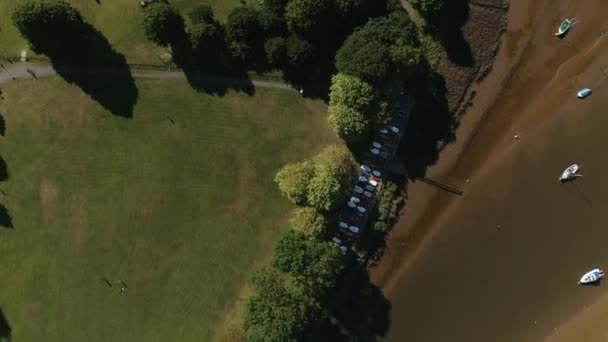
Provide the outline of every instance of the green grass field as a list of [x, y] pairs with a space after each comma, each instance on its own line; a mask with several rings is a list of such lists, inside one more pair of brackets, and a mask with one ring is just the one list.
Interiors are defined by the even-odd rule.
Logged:
[[[146, 40], [141, 27], [142, 11], [138, 0], [100, 0], [99, 4], [94, 0], [68, 0], [75, 8], [79, 9], [87, 21], [104, 35], [118, 52], [125, 55], [129, 63], [140, 64], [161, 64], [158, 56], [164, 53], [163, 49]], [[31, 54], [25, 41], [20, 37], [18, 32], [11, 22], [10, 18], [13, 10], [20, 0], [1, 0], [0, 5], [0, 55], [18, 56], [21, 50], [26, 49]], [[217, 17], [223, 20], [234, 7], [241, 5], [240, 0], [175, 0], [170, 2], [181, 10], [182, 14], [186, 18], [189, 9], [200, 3], [212, 5]], [[79, 49], [76, 45], [73, 49]]]
[[[230, 92], [221, 98], [194, 93], [185, 81], [136, 81], [140, 95], [131, 120], [114, 116], [73, 86], [58, 78], [12, 82], [2, 87], [6, 99], [0, 102], [0, 111], [6, 120], [6, 136], [0, 139], [0, 153], [8, 167], [8, 180], [0, 184], [0, 201], [9, 211], [14, 229], [0, 228], [0, 307], [9, 323], [14, 341], [210, 341], [234, 305], [254, 269], [267, 262], [278, 235], [284, 230], [291, 207], [279, 194], [273, 180], [276, 170], [286, 163], [310, 157], [335, 138], [326, 124], [324, 104], [302, 99], [298, 94], [281, 90], [257, 89], [255, 96]], [[130, 288], [122, 294], [117, 284], [109, 288], [102, 277], [114, 282], [122, 278]]]

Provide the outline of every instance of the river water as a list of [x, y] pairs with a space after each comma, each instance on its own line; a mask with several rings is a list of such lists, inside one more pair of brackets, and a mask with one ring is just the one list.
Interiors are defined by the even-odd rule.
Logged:
[[[608, 172], [608, 157], [603, 149], [608, 145], [608, 87], [604, 87], [599, 77], [594, 94], [586, 100], [568, 99], [561, 110], [509, 146], [501, 159], [468, 184], [463, 197], [456, 204], [457, 213], [440, 222], [444, 227], [399, 282], [391, 298], [393, 303], [391, 329], [387, 338], [392, 341], [536, 341], [608, 291], [607, 284], [595, 287], [581, 287], [576, 284], [582, 274], [595, 267], [608, 269], [608, 188], [604, 180]], [[578, 163], [584, 176], [571, 183], [561, 185], [557, 179], [562, 170], [574, 162]]]
[[[603, 183], [608, 171], [608, 156], [604, 150], [608, 143], [608, 40], [603, 32], [608, 29], [608, 22], [593, 13], [608, 5], [601, 1], [590, 1], [591, 6], [568, 0], [551, 2], [552, 21], [546, 20], [534, 34], [531, 45], [492, 117], [488, 119], [457, 167], [446, 179], [454, 184], [462, 184], [470, 176], [472, 181], [464, 186], [465, 194], [462, 198], [449, 199], [450, 194], [439, 195], [425, 207], [424, 217], [438, 217], [431, 222], [435, 229], [414, 258], [392, 263], [396, 277], [387, 294], [392, 304], [391, 325], [386, 341], [432, 341], [538, 341], [608, 292], [608, 282], [599, 286], [581, 287], [576, 284], [582, 274], [595, 267], [608, 269], [608, 186]], [[577, 9], [584, 21], [565, 41], [550, 40], [556, 22], [573, 8]], [[557, 180], [563, 169], [574, 162], [578, 163], [584, 176], [571, 183], [561, 185]], [[593, 96], [579, 101], [574, 94], [585, 85], [594, 88]], [[520, 133], [518, 141], [511, 138], [514, 132]], [[499, 142], [489, 148], [490, 141]]]

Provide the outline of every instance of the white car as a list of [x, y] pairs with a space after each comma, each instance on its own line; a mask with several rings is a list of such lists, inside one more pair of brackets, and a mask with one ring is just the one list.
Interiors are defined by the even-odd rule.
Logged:
[[365, 188], [366, 190], [374, 192], [372, 191], [375, 191], [375, 187], [374, 187], [370, 185], [366, 185]]
[[333, 242], [339, 245], [343, 242], [342, 241], [336, 237], [335, 237], [331, 240], [333, 240]]
[[363, 188], [362, 188], [359, 186], [355, 186], [354, 188], [354, 192], [360, 194], [364, 192]]
[[385, 128], [380, 131], [382, 134], [387, 134], [388, 132], [389, 131]]
[[372, 148], [371, 147], [370, 152], [375, 155], [379, 155], [380, 154], [380, 150], [376, 148]]
[[368, 178], [364, 176], [360, 176], [359, 178], [359, 182], [367, 182], [368, 180]]
[[373, 176], [377, 177], [381, 177], [381, 175], [382, 175], [380, 171], [374, 170], [371, 172]]
[[370, 173], [371, 172], [371, 168], [369, 166], [365, 165], [361, 165], [360, 168], [362, 170], [367, 173]]
[[396, 126], [391, 126], [390, 129], [394, 134], [395, 132], [395, 134], [399, 132], [399, 128], [395, 127]]
[[354, 196], [352, 196], [350, 200], [350, 202], [356, 203], [356, 204], [360, 203], [360, 199]]
[[357, 206], [357, 210], [361, 213], [365, 213], [367, 210], [367, 209], [361, 206]]
[[340, 228], [344, 228], [344, 229], [348, 228], [348, 224], [347, 224], [344, 222], [341, 221], [338, 223]]
[[371, 180], [368, 181], [368, 183], [375, 187], [378, 185], [378, 182], [374, 180], [369, 179]]
[[375, 141], [372, 144], [373, 147], [379, 149], [383, 148], [381, 147], [383, 146], [379, 143]]
[[351, 208], [355, 208], [357, 207], [356, 203], [352, 202], [353, 201], [349, 201], [347, 205], [349, 205], [347, 206]]
[[366, 191], [362, 194], [368, 198], [372, 198], [373, 194], [370, 192], [368, 191]]
[[359, 233], [360, 229], [358, 227], [354, 226], [349, 226], [349, 228], [348, 226], [349, 230], [356, 234]]

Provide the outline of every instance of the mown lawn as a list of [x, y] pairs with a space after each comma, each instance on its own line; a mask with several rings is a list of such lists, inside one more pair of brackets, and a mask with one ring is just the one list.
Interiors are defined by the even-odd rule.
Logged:
[[[129, 63], [138, 64], [153, 64], [158, 65], [162, 64], [158, 56], [164, 53], [163, 49], [146, 40], [141, 27], [142, 11], [138, 0], [99, 0], [99, 4], [94, 0], [67, 0], [76, 8], [80, 10], [86, 20], [102, 33], [109, 41], [112, 46], [120, 53], [125, 55]], [[19, 35], [10, 18], [14, 8], [22, 0], [1, 0], [0, 5], [0, 55], [11, 56], [18, 56], [21, 50], [26, 49], [31, 54], [26, 43]], [[173, 0], [172, 4], [181, 10], [183, 16], [187, 17], [188, 10], [201, 3], [213, 6], [217, 17], [224, 20], [233, 8], [241, 5], [240, 0]], [[78, 45], [73, 48], [78, 49]]]
[[[0, 138], [0, 153], [8, 168], [8, 180], [0, 183], [0, 203], [8, 209], [13, 229], [0, 228], [0, 308], [9, 323], [14, 341], [210, 341], [217, 331], [255, 268], [266, 263], [278, 236], [285, 228], [291, 206], [279, 194], [273, 180], [275, 171], [286, 163], [310, 157], [335, 138], [326, 125], [324, 104], [303, 100], [296, 92], [257, 89], [254, 96], [231, 92], [220, 98], [193, 92], [187, 83], [177, 80], [137, 80], [139, 98], [131, 119], [114, 116], [75, 87], [58, 78], [12, 82], [1, 87], [6, 100], [0, 102], [0, 110], [6, 122], [6, 136]], [[123, 279], [130, 288], [122, 294], [116, 282]], [[114, 284], [111, 288], [103, 281], [104, 277]]]

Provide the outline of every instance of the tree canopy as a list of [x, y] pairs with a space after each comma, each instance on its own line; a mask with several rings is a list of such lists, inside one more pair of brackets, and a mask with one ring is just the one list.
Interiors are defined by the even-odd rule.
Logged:
[[302, 233], [290, 229], [278, 242], [274, 254], [272, 264], [277, 269], [293, 276], [310, 286], [315, 291], [322, 291], [333, 286], [343, 266], [343, 256], [339, 249], [332, 243], [327, 241], [324, 242], [308, 238]]
[[243, 323], [246, 334], [247, 341], [257, 342], [272, 341], [297, 341], [306, 328], [318, 319], [321, 311], [318, 303], [307, 288], [275, 269], [270, 268], [259, 271], [253, 278], [255, 293], [246, 303]]
[[310, 207], [303, 207], [301, 208], [297, 208], [293, 210], [289, 223], [292, 228], [310, 238], [320, 238], [325, 235], [327, 227], [327, 221], [324, 215], [315, 209]]
[[83, 19], [79, 12], [68, 3], [62, 0], [49, 0], [45, 1], [27, 0], [22, 2], [17, 6], [12, 14], [12, 21], [19, 31], [22, 36], [27, 40], [34, 51], [40, 53], [54, 53], [66, 48], [64, 42], [74, 43], [73, 38], [79, 34], [84, 23]]
[[280, 191], [294, 204], [303, 204], [307, 203], [308, 190], [308, 186], [315, 173], [314, 163], [311, 161], [305, 161], [299, 163], [289, 164], [283, 167], [275, 176], [275, 181], [278, 185]]
[[332, 83], [330, 89], [330, 106], [342, 106], [360, 112], [367, 113], [375, 100], [375, 93], [373, 87], [368, 83], [354, 76], [339, 73], [332, 77]]
[[152, 41], [162, 46], [169, 46], [180, 42], [185, 36], [185, 24], [183, 18], [177, 9], [167, 3], [161, 2], [157, 2], [146, 7], [144, 11], [143, 26], [146, 37]]
[[350, 152], [345, 146], [329, 145], [314, 158], [315, 171], [314, 176], [310, 181], [308, 187], [308, 201], [309, 205], [323, 211], [332, 211], [343, 205], [348, 196], [350, 188], [356, 177], [357, 171], [357, 165]]
[[445, 5], [445, 0], [410, 0], [410, 4], [424, 15], [431, 15], [439, 13], [443, 9]]
[[289, 0], [285, 10], [285, 18], [290, 31], [300, 35], [306, 36], [319, 31], [323, 25], [326, 18], [326, 12], [328, 8], [328, 1], [324, 0]]
[[310, 63], [314, 57], [314, 46], [307, 41], [296, 36], [292, 35], [287, 39], [286, 44], [286, 49], [287, 57], [289, 65], [296, 67], [304, 66]]
[[285, 39], [281, 37], [273, 37], [266, 41], [264, 45], [264, 49], [266, 54], [266, 59], [269, 65], [274, 66], [278, 66], [282, 65], [285, 61], [286, 57], [286, 52]]
[[330, 124], [337, 134], [345, 141], [349, 143], [356, 143], [361, 141], [368, 135], [370, 127], [370, 123], [363, 113], [342, 105], [331, 105], [328, 109], [328, 119]]
[[204, 53], [204, 54], [209, 55], [217, 51], [221, 46], [223, 38], [223, 29], [221, 25], [214, 15], [212, 8], [208, 5], [200, 4], [195, 7], [189, 14], [190, 21], [189, 36], [190, 42], [192, 49], [200, 54]]
[[403, 71], [408, 71], [419, 63], [421, 56], [415, 27], [407, 15], [402, 12], [393, 12], [389, 16], [371, 19], [361, 28], [356, 29], [352, 35], [348, 37], [336, 55], [336, 67], [342, 73], [356, 76], [373, 83], [383, 83], [389, 75], [396, 76]]
[[256, 53], [263, 48], [264, 38], [264, 34], [263, 29], [259, 20], [259, 14], [257, 10], [251, 7], [245, 6], [241, 6], [236, 8], [229, 14], [225, 24], [226, 36], [227, 44], [233, 56], [243, 62], [252, 62], [257, 58]]
[[326, 211], [331, 211], [342, 205], [348, 194], [349, 189], [357, 174], [357, 165], [349, 150], [345, 147], [336, 145], [329, 145], [312, 160], [286, 165], [276, 174], [275, 179], [280, 191], [292, 202], [299, 205], [309, 205], [319, 210]]

